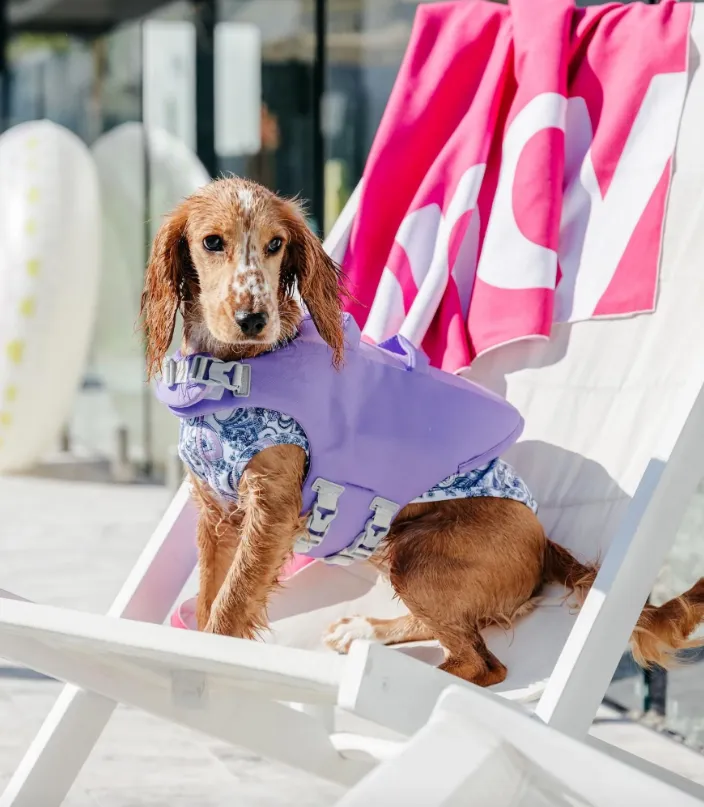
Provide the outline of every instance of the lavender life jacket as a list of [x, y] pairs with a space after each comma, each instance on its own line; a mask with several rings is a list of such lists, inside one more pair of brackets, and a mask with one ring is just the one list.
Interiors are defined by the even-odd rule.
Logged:
[[[345, 360], [341, 371], [332, 368], [331, 351], [307, 316], [303, 321], [297, 338], [286, 346], [251, 360], [223, 362], [201, 353], [166, 360], [156, 396], [183, 420], [222, 412], [246, 413], [257, 407], [285, 415], [294, 426], [290, 442], [296, 444], [296, 428], [310, 444], [309, 468], [303, 489], [303, 513], [309, 513], [308, 533], [296, 543], [295, 552], [343, 564], [370, 557], [387, 534], [397, 511], [453, 474], [463, 474], [490, 463], [519, 438], [524, 423], [516, 409], [499, 396], [467, 380], [429, 367], [426, 356], [400, 335], [376, 347], [360, 341], [360, 331], [353, 319], [345, 314]], [[223, 455], [207, 434], [202, 451]]]

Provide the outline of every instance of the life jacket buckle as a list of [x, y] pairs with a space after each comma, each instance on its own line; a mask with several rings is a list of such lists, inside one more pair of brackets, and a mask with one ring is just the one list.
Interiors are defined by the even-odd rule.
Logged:
[[307, 521], [307, 534], [300, 537], [293, 548], [295, 553], [303, 554], [320, 545], [324, 539], [332, 522], [337, 515], [337, 502], [345, 490], [344, 486], [331, 482], [321, 477], [314, 481], [311, 487], [317, 493], [316, 498]]
[[359, 535], [351, 545], [336, 555], [325, 558], [325, 562], [334, 565], [348, 565], [356, 561], [366, 561], [373, 555], [379, 545], [389, 534], [393, 520], [400, 509], [399, 505], [392, 501], [379, 497], [375, 497], [370, 504], [370, 510], [374, 513], [366, 522], [364, 531]]
[[209, 386], [220, 386], [232, 392], [235, 397], [248, 397], [251, 390], [251, 366], [240, 362], [232, 361], [226, 362], [209, 357], [197, 355], [191, 358], [188, 371], [188, 381]]

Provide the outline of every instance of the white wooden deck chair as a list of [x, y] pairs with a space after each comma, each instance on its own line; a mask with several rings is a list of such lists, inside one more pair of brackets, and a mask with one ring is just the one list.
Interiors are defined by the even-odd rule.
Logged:
[[[508, 699], [527, 700], [540, 696], [534, 712], [552, 727], [578, 738], [585, 736], [676, 531], [682, 512], [704, 471], [704, 283], [700, 277], [704, 247], [704, 152], [699, 145], [704, 124], [704, 75], [699, 65], [704, 45], [704, 10], [695, 7], [691, 57], [691, 82], [681, 128], [666, 224], [659, 299], [654, 315], [556, 327], [550, 343], [517, 343], [486, 357], [472, 368], [474, 377], [504, 392], [526, 417], [526, 433], [508, 457], [527, 480], [541, 506], [541, 517], [549, 534], [587, 560], [599, 556], [603, 567], [580, 614], [551, 603], [540, 608], [509, 633], [487, 632], [488, 645], [509, 668], [509, 678], [494, 690]], [[342, 717], [364, 718], [357, 735], [407, 737], [424, 724], [444, 686], [457, 681], [432, 668], [440, 649], [431, 645], [390, 650], [359, 645], [347, 660], [321, 655], [320, 635], [332, 619], [357, 613], [386, 617], [400, 607], [363, 566], [344, 568], [312, 564], [298, 574], [278, 595], [270, 612], [274, 623], [269, 648], [121, 620], [163, 623], [194, 568], [194, 519], [185, 486], [177, 495], [106, 618], [0, 599], [0, 655], [84, 688], [66, 687], [0, 800], [0, 807], [59, 806], [119, 700], [348, 783], [389, 749], [360, 740], [361, 757], [351, 751], [357, 740], [347, 734], [343, 757], [331, 706], [343, 706]], [[346, 227], [354, 214], [354, 197], [327, 245], [334, 255], [343, 247]], [[301, 756], [293, 745], [309, 731], [320, 716], [315, 749]], [[305, 703], [304, 714], [292, 712], [281, 701]]]
[[694, 807], [701, 804], [702, 787], [629, 755], [624, 758], [612, 747], [589, 738], [585, 741], [573, 739], [529, 717], [521, 710], [496, 698], [488, 697], [478, 689], [468, 690], [452, 686], [443, 692], [428, 722], [408, 743], [400, 755], [383, 763], [338, 801], [338, 807], [361, 807], [402, 804], [406, 807], [458, 807], [470, 804], [498, 807], [622, 807], [626, 805], [667, 805], [671, 807]]

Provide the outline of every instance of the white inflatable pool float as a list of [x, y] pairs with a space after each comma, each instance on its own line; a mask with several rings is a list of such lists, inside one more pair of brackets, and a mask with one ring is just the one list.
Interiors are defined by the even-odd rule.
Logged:
[[[136, 328], [145, 267], [146, 219], [150, 222], [149, 237], [153, 238], [162, 218], [181, 200], [209, 181], [209, 174], [198, 159], [186, 145], [163, 129], [151, 130], [149, 137], [150, 185], [150, 211], [145, 213], [145, 153], [144, 128], [141, 123], [130, 122], [119, 126], [99, 138], [92, 147], [100, 181], [103, 215], [103, 266], [94, 343], [92, 351], [92, 367], [106, 387], [119, 419], [128, 432], [130, 458], [134, 461], [143, 461], [144, 421], [144, 354], [141, 335]], [[153, 453], [157, 463], [161, 462], [177, 434], [177, 426], [164, 408], [150, 402]]]
[[18, 125], [0, 136], [0, 473], [29, 469], [54, 444], [67, 421], [85, 367], [95, 316], [100, 269], [101, 219], [97, 173], [88, 148], [69, 130], [45, 120]]

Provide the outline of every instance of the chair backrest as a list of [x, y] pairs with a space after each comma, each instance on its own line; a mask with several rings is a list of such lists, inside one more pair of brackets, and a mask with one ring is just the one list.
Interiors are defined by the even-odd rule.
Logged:
[[[478, 358], [465, 375], [506, 396], [520, 410], [527, 423], [522, 439], [506, 456], [526, 479], [540, 506], [540, 517], [549, 535], [585, 559], [603, 557], [649, 462], [654, 458], [666, 462], [704, 379], [704, 188], [704, 151], [700, 145], [704, 122], [704, 76], [698, 67], [704, 47], [704, 13], [695, 5], [690, 54], [690, 82], [678, 139], [665, 227], [657, 305], [653, 315], [555, 325], [550, 340], [536, 339], [508, 344]], [[358, 188], [324, 244], [335, 259], [342, 259], [359, 192]]]
[[552, 538], [588, 560], [603, 555], [651, 459], [667, 461], [704, 378], [704, 150], [700, 147], [704, 121], [704, 77], [698, 66], [704, 46], [704, 14], [695, 9], [690, 56], [690, 84], [679, 135], [666, 222], [657, 307], [653, 314], [613, 320], [597, 320], [555, 326], [550, 340], [529, 340], [505, 346], [477, 359], [467, 375], [506, 396], [524, 415], [527, 426], [519, 444], [506, 455], [527, 481], [539, 503], [541, 520]]

